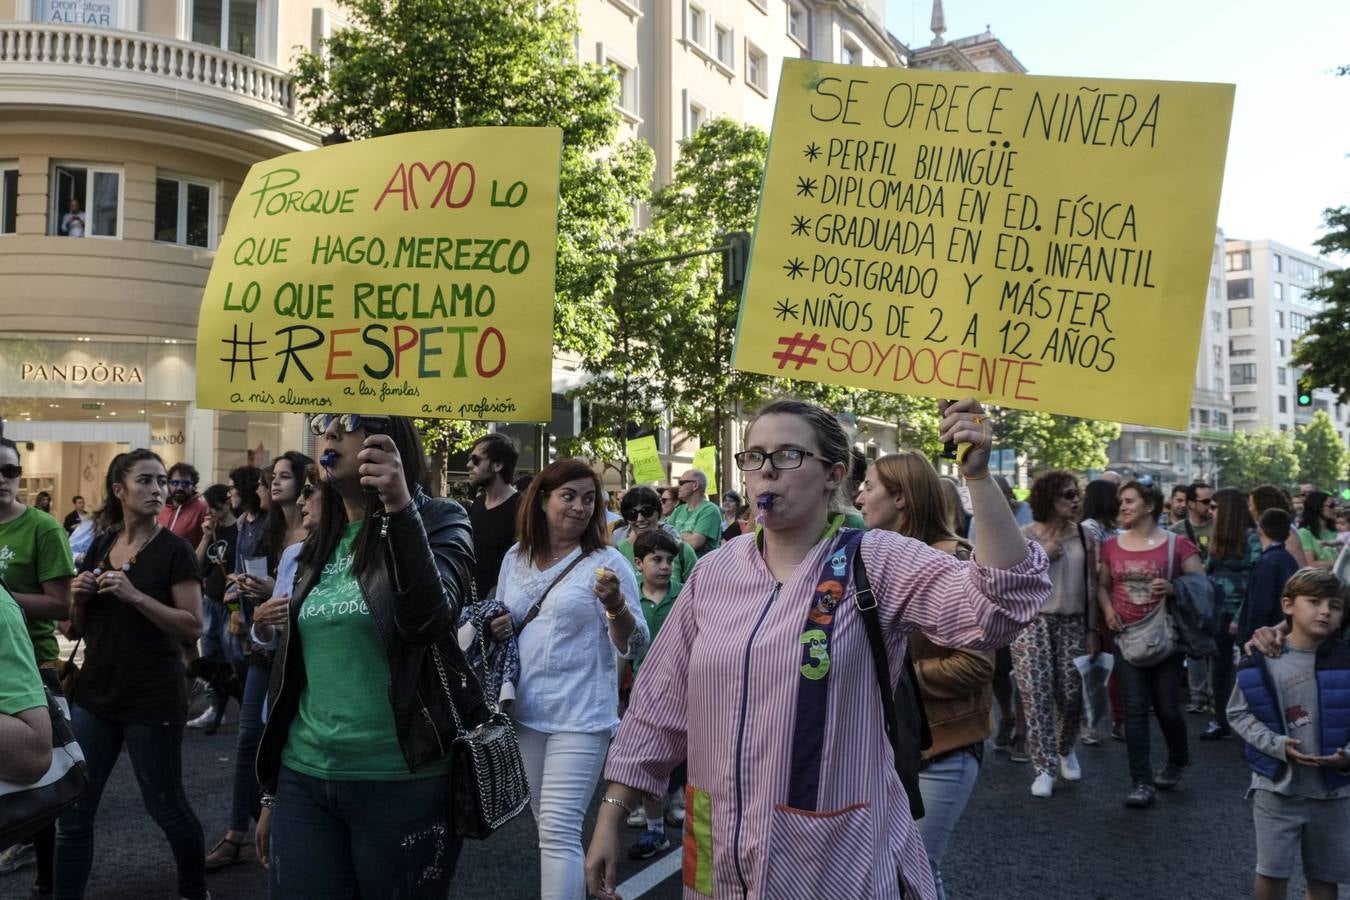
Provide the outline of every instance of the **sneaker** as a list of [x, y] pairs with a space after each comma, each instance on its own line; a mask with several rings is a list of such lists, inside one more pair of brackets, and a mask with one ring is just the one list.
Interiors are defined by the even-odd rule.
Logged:
[[34, 850], [32, 843], [20, 843], [9, 847], [0, 853], [0, 875], [11, 873], [32, 862]]
[[1081, 736], [1082, 743], [1087, 746], [1100, 746], [1102, 742], [1100, 738], [1094, 730], [1085, 730]]
[[668, 825], [678, 828], [682, 828], [685, 820], [686, 811], [685, 806], [685, 796], [683, 791], [679, 790], [669, 794], [666, 803], [665, 820]]
[[1008, 749], [1008, 753], [1010, 761], [1018, 763], [1025, 763], [1030, 762], [1030, 756], [1027, 750], [1025, 743], [1019, 742], [1013, 742]]
[[1080, 781], [1082, 777], [1082, 771], [1075, 752], [1071, 750], [1067, 755], [1063, 755], [1059, 757], [1060, 765], [1060, 773], [1062, 778], [1067, 781]]
[[634, 812], [630, 813], [626, 820], [626, 824], [630, 827], [644, 827], [646, 824], [646, 819], [645, 812], [640, 804]]
[[1137, 782], [1127, 796], [1124, 802], [1127, 807], [1136, 808], [1146, 808], [1152, 805], [1155, 794], [1154, 787], [1144, 782]]
[[671, 845], [663, 828], [661, 832], [646, 830], [636, 843], [629, 850], [629, 858], [635, 860], [646, 860], [670, 849]]
[[189, 720], [186, 724], [186, 728], [197, 729], [205, 729], [210, 727], [214, 724], [216, 716], [214, 707], [208, 705], [205, 711], [196, 717]]
[[1034, 797], [1043, 798], [1048, 798], [1052, 796], [1054, 785], [1054, 776], [1047, 772], [1041, 772], [1036, 777], [1031, 786], [1031, 793]]
[[1169, 762], [1154, 775], [1154, 786], [1159, 790], [1169, 790], [1175, 787], [1180, 783], [1185, 768], [1174, 765]]
[[1110, 733], [1110, 737], [1115, 740], [1124, 742], [1126, 740], [1125, 725], [1123, 722], [1114, 722], [1111, 727]]
[[1184, 711], [1189, 714], [1209, 714], [1205, 703], [1201, 702], [1187, 704]]
[[1204, 741], [1214, 741], [1232, 738], [1232, 733], [1231, 728], [1212, 721], [1203, 733], [1199, 736], [1199, 740]]
[[1001, 721], [993, 742], [995, 750], [1007, 751], [1012, 743], [1014, 734], [1014, 723], [1009, 719], [1005, 719]]

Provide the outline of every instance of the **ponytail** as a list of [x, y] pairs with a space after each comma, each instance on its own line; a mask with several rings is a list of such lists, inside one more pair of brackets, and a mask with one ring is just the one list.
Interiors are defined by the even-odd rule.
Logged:
[[105, 503], [95, 514], [96, 530], [101, 533], [113, 532], [121, 529], [124, 519], [124, 510], [114, 491], [114, 485], [122, 484], [136, 463], [145, 460], [153, 460], [163, 465], [162, 459], [154, 452], [144, 447], [116, 455], [111, 463], [105, 477]]

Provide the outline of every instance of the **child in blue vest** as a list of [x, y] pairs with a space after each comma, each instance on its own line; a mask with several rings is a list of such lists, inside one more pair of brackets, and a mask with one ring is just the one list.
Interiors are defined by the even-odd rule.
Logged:
[[1350, 645], [1339, 638], [1350, 589], [1325, 569], [1303, 568], [1289, 578], [1280, 603], [1290, 629], [1280, 656], [1268, 658], [1257, 652], [1239, 664], [1236, 684], [1227, 709], [1231, 729], [1246, 742], [1245, 753], [1253, 773], [1249, 795], [1253, 808], [1257, 846], [1255, 897], [1260, 900], [1283, 900], [1289, 879], [1300, 857], [1303, 861], [1308, 900], [1336, 900], [1338, 884], [1350, 884]]

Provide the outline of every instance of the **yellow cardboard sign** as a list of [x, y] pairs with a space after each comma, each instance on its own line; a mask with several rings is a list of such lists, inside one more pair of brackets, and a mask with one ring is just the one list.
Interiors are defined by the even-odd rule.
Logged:
[[782, 72], [766, 172], [732, 364], [745, 371], [930, 397], [973, 397], [1011, 407], [1177, 428], [1187, 421], [1214, 244], [1217, 209], [1234, 94], [1232, 85], [1022, 76], [846, 66], [787, 59]]
[[503, 127], [415, 132], [285, 155], [253, 165], [236, 197], [203, 295], [197, 341], [197, 404], [218, 409], [379, 413], [437, 418], [543, 422], [549, 418], [557, 208], [561, 147], [560, 129]]
[[664, 483], [666, 477], [655, 436], [650, 435], [627, 441], [626, 446], [627, 457], [633, 469], [634, 481], [638, 484], [657, 482]]
[[704, 472], [708, 480], [707, 493], [711, 496], [718, 496], [716, 462], [717, 447], [713, 445], [699, 448], [696, 452], [691, 463], [692, 468]]

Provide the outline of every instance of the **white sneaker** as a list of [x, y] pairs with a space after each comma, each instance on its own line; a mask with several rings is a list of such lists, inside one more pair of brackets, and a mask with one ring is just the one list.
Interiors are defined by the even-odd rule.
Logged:
[[1076, 756], [1076, 752], [1071, 750], [1067, 755], [1060, 756], [1060, 775], [1067, 781], [1079, 781], [1082, 777], [1082, 771]]
[[625, 823], [630, 827], [646, 827], [646, 818], [644, 810], [640, 804], [639, 804], [635, 811], [628, 816]]
[[215, 720], [215, 712], [214, 708], [208, 705], [207, 709], [199, 715], [186, 723], [186, 727], [192, 729], [203, 729], [212, 725]]
[[1031, 794], [1036, 797], [1043, 798], [1048, 798], [1052, 796], [1054, 784], [1054, 776], [1049, 773], [1044, 772], [1037, 775], [1031, 787]]

